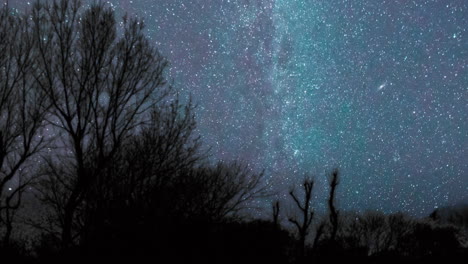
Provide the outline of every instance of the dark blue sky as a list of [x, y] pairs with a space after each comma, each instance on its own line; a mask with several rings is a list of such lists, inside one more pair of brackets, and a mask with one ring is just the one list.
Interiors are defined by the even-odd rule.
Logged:
[[289, 186], [302, 178], [305, 172], [316, 175], [319, 190], [326, 182], [326, 173], [336, 166], [343, 172], [339, 199], [342, 209], [379, 209], [387, 212], [402, 210], [418, 215], [427, 214], [435, 208], [468, 200], [468, 31], [468, 0], [414, 0], [361, 0], [302, 0], [112, 0], [112, 4], [119, 15], [128, 12], [145, 18], [148, 34], [171, 63], [170, 77], [185, 96], [190, 92], [197, 103], [198, 129], [207, 145], [212, 146], [213, 158], [229, 160], [238, 158], [259, 169], [266, 169], [267, 177], [279, 186]]

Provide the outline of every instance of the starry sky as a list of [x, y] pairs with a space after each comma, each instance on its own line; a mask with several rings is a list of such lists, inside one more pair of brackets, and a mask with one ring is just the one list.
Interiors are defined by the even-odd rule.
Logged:
[[[191, 94], [197, 105], [198, 132], [202, 135], [205, 144], [212, 147], [213, 158], [225, 160], [240, 159], [259, 170], [265, 169], [267, 180], [281, 189], [301, 180], [305, 172], [316, 176], [318, 195], [325, 192], [327, 173], [339, 166], [342, 176], [339, 194], [339, 207], [346, 209], [376, 209], [386, 212], [405, 211], [415, 215], [428, 215], [434, 208], [468, 201], [468, 0], [198, 0], [113, 0], [108, 2], [120, 16], [127, 12], [145, 19], [148, 36], [171, 63], [169, 76], [184, 97]], [[24, 1], [16, 0], [17, 4], [26, 5]]]

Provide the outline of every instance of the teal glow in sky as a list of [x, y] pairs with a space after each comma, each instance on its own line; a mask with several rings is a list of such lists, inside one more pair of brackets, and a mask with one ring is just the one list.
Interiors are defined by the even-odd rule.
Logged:
[[267, 177], [283, 187], [302, 179], [304, 171], [316, 174], [319, 182], [325, 183], [325, 174], [337, 165], [342, 171], [340, 206], [347, 209], [380, 209], [386, 211], [405, 211], [416, 214], [427, 214], [436, 207], [468, 201], [468, 31], [468, 0], [383, 1], [367, 0], [306, 0], [108, 0], [120, 15], [126, 12], [145, 18], [148, 35], [171, 63], [171, 75], [176, 87], [193, 96], [197, 104], [198, 129], [207, 145], [212, 146], [213, 158], [229, 160], [239, 158], [259, 169], [266, 168]]

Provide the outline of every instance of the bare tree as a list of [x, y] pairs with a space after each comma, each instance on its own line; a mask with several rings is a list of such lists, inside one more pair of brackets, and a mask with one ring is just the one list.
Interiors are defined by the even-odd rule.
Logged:
[[[311, 224], [314, 216], [314, 212], [311, 206], [312, 202], [312, 193], [314, 182], [311, 178], [306, 178], [302, 185], [304, 198], [302, 199], [298, 198], [293, 188], [289, 193], [300, 213], [302, 217], [293, 216], [289, 217], [289, 221], [294, 224], [297, 230], [299, 238], [300, 254], [301, 257], [304, 256], [307, 235], [309, 234]], [[300, 221], [299, 218], [303, 218]]]
[[338, 176], [339, 178], [339, 173], [337, 169], [336, 169], [332, 172], [331, 176], [330, 185], [330, 192], [328, 200], [329, 215], [329, 219], [331, 224], [331, 241], [335, 240], [338, 229], [338, 220], [339, 214], [337, 209], [336, 208], [335, 204], [336, 188], [339, 183]]
[[145, 222], [157, 223], [160, 219], [156, 219], [155, 212], [162, 211], [161, 215], [168, 215], [170, 211], [164, 209], [176, 207], [178, 197], [167, 197], [168, 189], [173, 188], [174, 182], [179, 182], [178, 177], [183, 177], [185, 173], [204, 160], [206, 153], [200, 149], [201, 145], [200, 138], [193, 133], [196, 125], [193, 110], [193, 106], [190, 102], [183, 107], [176, 98], [165, 107], [153, 107], [150, 112], [151, 118], [148, 123], [141, 126], [137, 134], [133, 135], [123, 146], [120, 152], [115, 155], [112, 164], [100, 173], [88, 193], [89, 198], [86, 204], [86, 211], [80, 210], [80, 220], [82, 228], [87, 235], [92, 235], [98, 225], [102, 227], [109, 223], [116, 222], [115, 216], [119, 217], [126, 212], [137, 210], [140, 215], [151, 215], [151, 219], [144, 219]]
[[32, 9], [33, 34], [37, 44], [34, 48], [38, 55], [35, 79], [52, 106], [47, 120], [61, 140], [56, 142], [56, 146], [65, 149], [49, 160], [50, 170], [64, 173], [50, 173], [48, 178], [49, 186], [54, 186], [56, 193], [47, 193], [44, 200], [53, 202], [61, 229], [61, 237], [64, 247], [71, 245], [80, 235], [79, 230], [74, 230], [77, 210], [86, 205], [86, 200], [99, 175], [106, 169], [128, 139], [140, 126], [148, 121], [151, 116], [146, 112], [149, 108], [162, 102], [172, 92], [162, 75], [168, 63], [149, 42], [143, 32], [144, 24], [141, 20], [124, 18], [118, 31], [113, 11], [102, 4], [95, 4], [83, 11], [79, 0], [55, 0], [50, 3], [37, 2]]
[[411, 223], [402, 216], [398, 215], [390, 215], [388, 216], [382, 213], [373, 211], [367, 211], [363, 214], [350, 214], [346, 215], [340, 232], [340, 236], [345, 244], [346, 247], [353, 249], [366, 249], [366, 254], [371, 255], [389, 251], [392, 247], [394, 249], [398, 246], [398, 241], [401, 240], [406, 232], [405, 228], [410, 228]]
[[8, 245], [12, 231], [15, 212], [21, 204], [23, 192], [32, 179], [25, 174], [26, 167], [32, 156], [40, 151], [44, 146], [45, 141], [41, 134], [47, 102], [33, 82], [31, 72], [34, 67], [32, 62], [34, 55], [32, 49], [34, 42], [28, 32], [29, 25], [27, 17], [16, 14], [4, 4], [0, 11], [0, 135], [0, 224], [4, 224], [5, 228], [3, 243]]
[[[132, 199], [138, 201], [142, 201], [144, 196], [149, 196], [153, 193], [163, 188], [167, 187], [173, 177], [191, 169], [206, 157], [206, 152], [202, 151], [200, 137], [194, 134], [194, 130], [196, 126], [195, 117], [193, 111], [194, 107], [190, 101], [186, 106], [181, 106], [177, 98], [165, 108], [155, 107], [151, 111], [151, 118], [147, 125], [142, 126], [139, 134], [134, 136], [126, 145], [120, 162], [114, 162], [114, 175], [118, 177], [118, 181], [131, 192]], [[103, 189], [98, 193], [104, 193]]]
[[224, 163], [226, 162], [219, 162], [214, 166], [206, 165], [194, 168], [182, 177], [179, 177], [174, 183], [174, 195], [180, 198], [173, 198], [179, 201], [176, 206], [177, 214], [182, 213], [190, 218], [201, 217], [214, 222], [222, 221], [228, 217], [236, 217], [241, 211], [254, 206], [250, 203], [259, 198], [264, 198], [270, 195], [266, 186], [263, 181], [264, 172], [257, 173], [247, 166], [238, 162]]

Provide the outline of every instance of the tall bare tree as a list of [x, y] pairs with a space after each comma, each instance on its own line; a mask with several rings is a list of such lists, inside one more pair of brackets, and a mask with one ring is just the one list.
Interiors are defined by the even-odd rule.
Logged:
[[55, 132], [61, 140], [56, 142], [56, 146], [65, 149], [49, 160], [50, 169], [61, 173], [49, 173], [48, 183], [49, 187], [54, 187], [54, 192], [50, 192], [44, 196], [45, 200], [51, 202], [57, 214], [61, 232], [61, 237], [64, 248], [70, 245], [81, 235], [74, 228], [77, 210], [86, 205], [86, 198], [99, 176], [112, 161], [125, 142], [140, 125], [148, 121], [151, 116], [146, 112], [150, 107], [157, 105], [171, 93], [171, 87], [167, 85], [163, 75], [167, 62], [149, 42], [144, 33], [144, 24], [142, 20], [125, 18], [117, 25], [112, 9], [102, 4], [95, 4], [84, 10], [78, 0], [55, 0], [51, 2], [37, 2], [32, 9], [33, 33], [36, 42], [35, 49], [38, 55], [35, 77], [37, 83], [52, 105], [48, 117], [48, 124], [55, 127]]
[[34, 85], [31, 73], [34, 67], [33, 60], [34, 55], [32, 47], [34, 42], [28, 31], [29, 23], [27, 18], [17, 14], [5, 4], [0, 11], [0, 146], [0, 223], [5, 227], [3, 239], [4, 245], [9, 243], [13, 225], [13, 218], [15, 214], [15, 210], [19, 208], [23, 192], [32, 179], [26, 176], [24, 172], [29, 161], [33, 155], [38, 153], [44, 146], [45, 141], [41, 134], [47, 102], [46, 98], [42, 96], [39, 89]]
[[309, 233], [311, 224], [313, 220], [314, 215], [314, 211], [311, 206], [312, 204], [312, 194], [314, 182], [311, 178], [306, 178], [302, 184], [303, 192], [303, 199], [300, 199], [296, 194], [293, 188], [289, 193], [290, 197], [293, 199], [294, 203], [299, 210], [301, 216], [293, 216], [289, 217], [289, 221], [294, 224], [297, 230], [299, 238], [300, 256], [303, 257], [305, 252], [306, 238]]
[[[327, 201], [328, 209], [328, 216], [320, 221], [316, 229], [316, 233], [314, 239], [313, 246], [315, 250], [318, 247], [324, 235], [328, 236], [324, 239], [327, 243], [335, 243], [339, 225], [339, 212], [336, 207], [336, 189], [339, 183], [339, 173], [338, 169], [334, 169], [331, 174], [329, 181], [330, 189], [329, 196]], [[336, 247], [336, 244], [332, 245]]]

